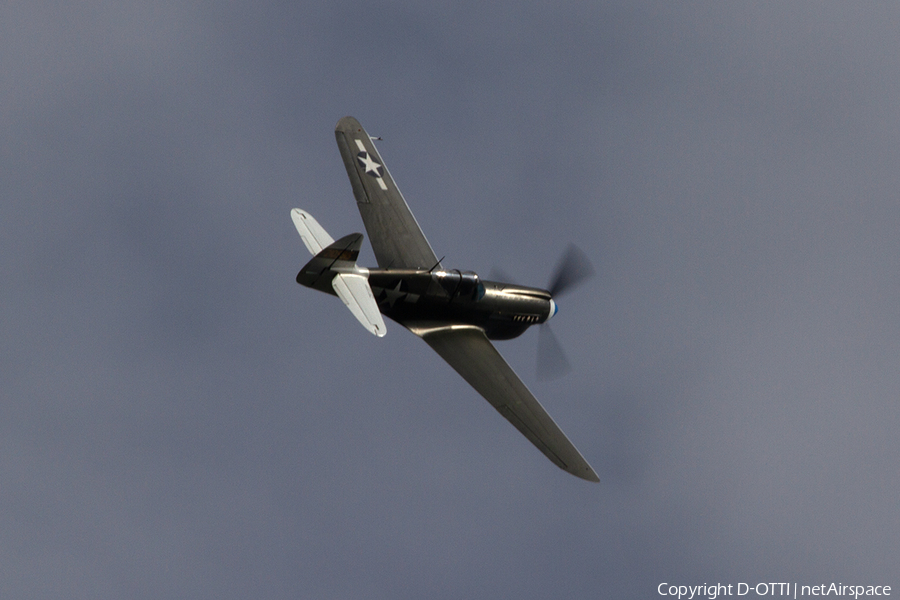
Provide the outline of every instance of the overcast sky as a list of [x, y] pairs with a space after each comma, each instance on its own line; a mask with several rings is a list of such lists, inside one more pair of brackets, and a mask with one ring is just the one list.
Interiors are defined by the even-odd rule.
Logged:
[[[900, 10], [895, 3], [555, 2], [141, 2], [126, 0], [67, 3], [9, 1], [0, 8], [0, 597], [45, 599], [200, 598], [653, 598], [659, 584], [789, 582], [891, 585], [899, 592], [900, 480]], [[435, 251], [449, 268], [505, 271], [519, 282], [543, 286], [570, 241], [588, 253], [598, 274], [562, 301], [552, 326], [574, 367], [554, 382], [535, 379], [536, 330], [497, 346], [600, 475], [601, 484], [590, 484], [558, 470], [416, 337], [391, 321], [381, 340], [365, 332], [337, 299], [297, 286], [293, 277], [308, 257], [288, 214], [296, 206], [311, 212], [334, 238], [363, 229], [332, 132], [343, 115], [354, 115], [368, 129]], [[367, 245], [360, 263], [376, 266]]]

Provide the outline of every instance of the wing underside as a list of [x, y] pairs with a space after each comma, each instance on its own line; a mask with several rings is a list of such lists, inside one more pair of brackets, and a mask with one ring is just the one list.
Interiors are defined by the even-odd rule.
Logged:
[[343, 117], [335, 127], [335, 137], [370, 241], [379, 266], [385, 269], [430, 269], [440, 264], [438, 260], [381, 158], [370, 137], [354, 117]]
[[556, 465], [576, 476], [589, 481], [598, 482], [599, 478], [588, 463], [494, 347], [481, 329], [470, 326], [417, 327], [413, 326], [411, 330], [421, 337], [499, 412]]

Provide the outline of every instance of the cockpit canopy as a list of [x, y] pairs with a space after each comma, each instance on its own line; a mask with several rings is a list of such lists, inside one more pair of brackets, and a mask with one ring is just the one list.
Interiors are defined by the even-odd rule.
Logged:
[[485, 289], [484, 285], [480, 280], [477, 274], [471, 271], [462, 272], [455, 269], [448, 271], [437, 271], [432, 274], [434, 280], [438, 282], [451, 298], [451, 300], [464, 300], [479, 301], [485, 294]]

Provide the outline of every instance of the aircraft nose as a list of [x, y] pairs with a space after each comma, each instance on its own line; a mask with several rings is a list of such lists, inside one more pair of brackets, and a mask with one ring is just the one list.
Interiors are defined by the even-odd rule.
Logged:
[[553, 299], [550, 299], [550, 307], [549, 314], [546, 320], [549, 321], [558, 311], [558, 306]]

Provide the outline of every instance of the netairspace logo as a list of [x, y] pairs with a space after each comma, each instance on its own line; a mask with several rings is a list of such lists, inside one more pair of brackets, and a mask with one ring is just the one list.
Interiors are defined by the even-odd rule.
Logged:
[[839, 583], [812, 585], [801, 585], [785, 582], [774, 582], [751, 584], [746, 583], [728, 584], [707, 584], [691, 586], [670, 584], [665, 582], [660, 584], [657, 589], [660, 596], [671, 596], [680, 600], [684, 599], [688, 600], [704, 598], [714, 600], [721, 596], [747, 596], [751, 594], [758, 596], [786, 596], [796, 599], [800, 597], [829, 596], [851, 597], [855, 600], [861, 597], [891, 596], [891, 586], [877, 585], [846, 585]]

